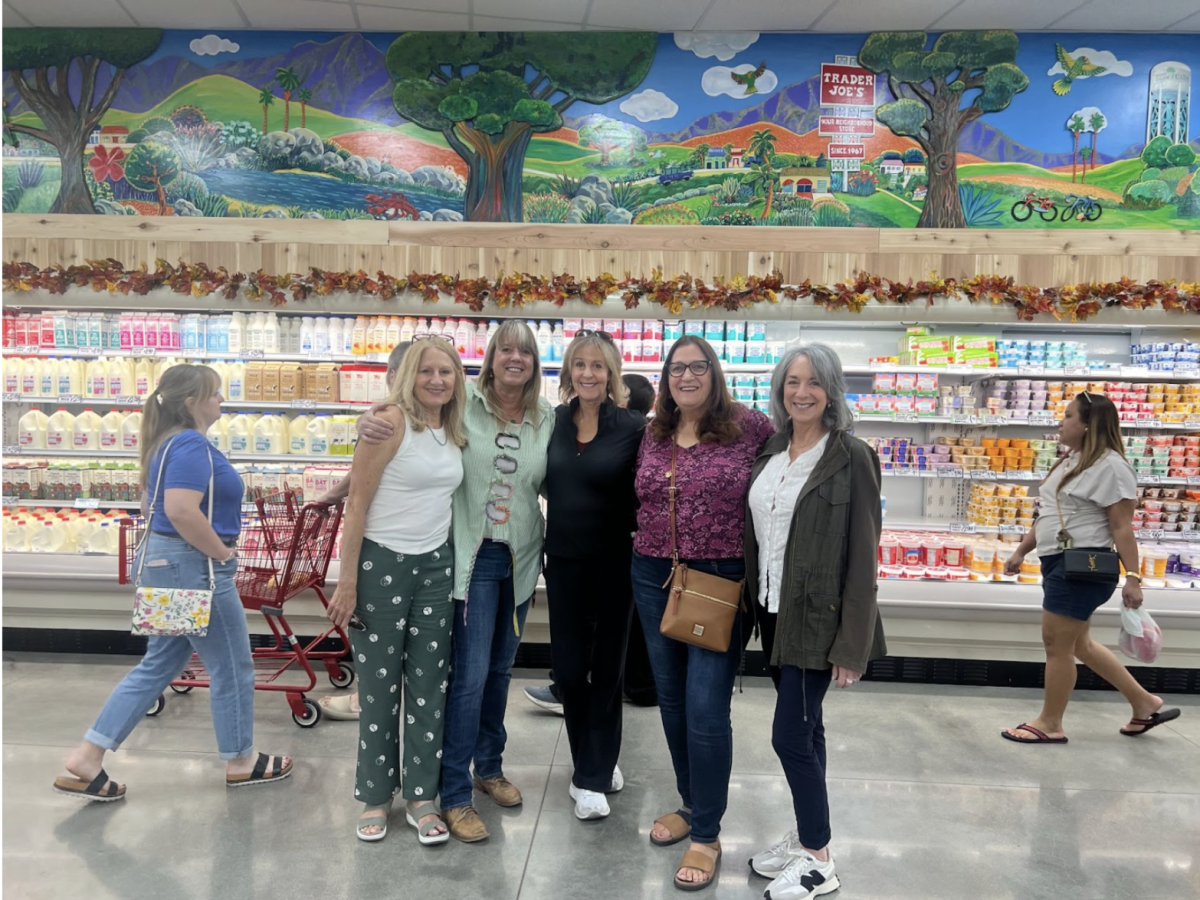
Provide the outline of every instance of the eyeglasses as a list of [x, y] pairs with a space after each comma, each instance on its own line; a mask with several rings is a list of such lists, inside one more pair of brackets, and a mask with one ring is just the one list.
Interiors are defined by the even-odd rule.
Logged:
[[615, 342], [613, 338], [608, 332], [601, 330], [585, 329], [581, 329], [575, 332], [575, 338], [583, 337], [596, 336], [611, 344]]
[[451, 340], [439, 334], [426, 333], [428, 334], [413, 335], [412, 342], [424, 341], [425, 340], [441, 341], [445, 343], [453, 345]]
[[707, 360], [701, 360], [688, 363], [672, 363], [667, 368], [670, 377], [681, 378], [686, 370], [695, 376], [702, 376], [710, 370], [712, 364]]

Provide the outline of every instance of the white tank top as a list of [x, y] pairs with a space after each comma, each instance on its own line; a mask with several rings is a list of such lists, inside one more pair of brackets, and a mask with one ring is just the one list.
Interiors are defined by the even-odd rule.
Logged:
[[384, 469], [378, 488], [367, 511], [364, 533], [365, 537], [397, 553], [421, 554], [437, 549], [448, 539], [451, 522], [451, 497], [463, 478], [461, 449], [448, 441], [443, 430], [429, 428], [417, 433], [406, 414], [406, 429], [401, 444]]

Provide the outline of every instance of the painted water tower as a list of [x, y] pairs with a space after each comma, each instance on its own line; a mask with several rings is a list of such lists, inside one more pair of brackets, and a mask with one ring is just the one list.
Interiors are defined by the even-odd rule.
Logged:
[[1164, 135], [1176, 144], [1188, 142], [1188, 133], [1191, 75], [1190, 68], [1179, 62], [1162, 62], [1151, 69], [1146, 141]]

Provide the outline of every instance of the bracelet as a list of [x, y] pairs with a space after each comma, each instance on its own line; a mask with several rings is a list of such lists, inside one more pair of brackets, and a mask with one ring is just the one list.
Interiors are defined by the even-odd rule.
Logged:
[[1133, 578], [1137, 580], [1140, 586], [1143, 579], [1140, 573], [1131, 571], [1126, 571], [1125, 576], [1127, 578]]

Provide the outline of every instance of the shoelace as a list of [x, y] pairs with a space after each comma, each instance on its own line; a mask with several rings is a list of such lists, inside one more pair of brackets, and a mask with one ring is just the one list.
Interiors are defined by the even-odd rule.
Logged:
[[770, 848], [767, 854], [790, 856], [794, 855], [792, 848], [799, 843], [798, 831], [791, 831], [785, 837]]
[[828, 864], [820, 861], [806, 851], [801, 851], [800, 855], [793, 860], [779, 877], [783, 883], [792, 884], [800, 882], [801, 878], [813, 870]]

